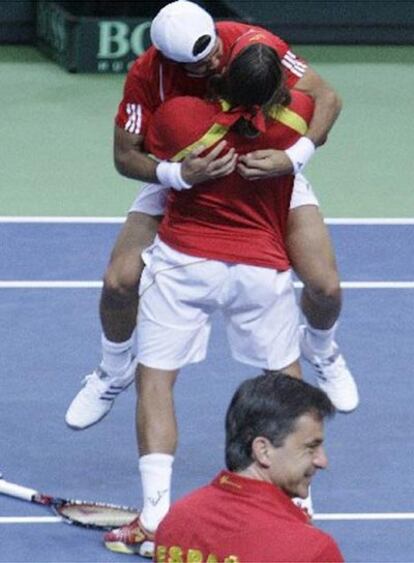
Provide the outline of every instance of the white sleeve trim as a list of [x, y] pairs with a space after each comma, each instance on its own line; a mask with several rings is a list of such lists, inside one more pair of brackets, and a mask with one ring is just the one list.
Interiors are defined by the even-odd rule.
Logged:
[[127, 122], [124, 129], [130, 133], [139, 134], [141, 130], [142, 120], [142, 106], [139, 104], [131, 103], [127, 103], [126, 107], [126, 111], [129, 117]]
[[303, 76], [307, 68], [307, 64], [297, 59], [296, 55], [289, 50], [288, 50], [284, 56], [282, 60], [282, 64], [292, 73], [300, 78]]

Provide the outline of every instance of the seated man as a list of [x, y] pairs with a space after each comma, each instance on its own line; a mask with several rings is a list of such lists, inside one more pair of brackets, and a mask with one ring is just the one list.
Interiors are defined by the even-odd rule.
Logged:
[[[224, 314], [231, 351], [236, 360], [264, 369], [279, 370], [299, 377], [299, 310], [296, 304], [285, 242], [286, 226], [294, 183], [304, 181], [300, 175], [266, 179], [253, 184], [235, 171], [226, 177], [208, 181], [184, 191], [170, 191], [165, 215], [155, 243], [142, 254], [146, 264], [140, 286], [140, 308], [138, 318], [138, 355], [139, 359], [137, 425], [144, 504], [142, 513], [131, 525], [105, 534], [105, 545], [113, 551], [151, 556], [153, 533], [169, 508], [172, 463], [177, 441], [173, 389], [180, 368], [205, 358], [213, 311], [221, 310]], [[217, 97], [211, 102], [192, 97], [177, 97], [166, 102], [155, 114], [147, 134], [147, 148], [155, 155], [178, 163], [196, 146], [202, 145], [207, 152], [223, 140], [239, 154], [271, 145], [283, 149], [305, 132], [313, 111], [312, 99], [300, 92], [289, 93], [284, 84], [280, 60], [266, 34], [254, 33], [238, 43], [233, 50], [227, 72], [212, 84]]]
[[318, 470], [327, 467], [327, 459], [323, 446], [323, 420], [333, 414], [334, 408], [325, 393], [304, 382], [280, 373], [269, 373], [245, 381], [235, 393], [226, 414], [226, 445], [225, 452], [227, 469], [218, 474], [210, 484], [191, 493], [174, 504], [158, 528], [155, 539], [156, 546], [155, 560], [160, 563], [169, 561], [216, 562], [220, 561], [237, 562], [341, 562], [343, 558], [334, 540], [327, 534], [311, 525], [306, 514], [291, 501], [293, 496], [306, 497], [312, 478]]

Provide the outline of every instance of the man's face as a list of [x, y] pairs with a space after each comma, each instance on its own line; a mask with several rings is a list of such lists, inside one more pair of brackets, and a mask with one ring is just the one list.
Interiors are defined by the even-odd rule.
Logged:
[[293, 432], [287, 436], [282, 446], [278, 447], [270, 446], [270, 456], [269, 477], [271, 482], [281, 488], [291, 497], [307, 498], [311, 479], [318, 469], [326, 469], [328, 461], [323, 446], [323, 422], [310, 413], [303, 415], [297, 419]]
[[216, 73], [220, 67], [223, 53], [223, 48], [221, 39], [217, 37], [215, 45], [210, 53], [206, 57], [195, 63], [186, 63], [183, 65], [186, 72], [189, 76], [192, 76], [202, 78], [209, 76]]

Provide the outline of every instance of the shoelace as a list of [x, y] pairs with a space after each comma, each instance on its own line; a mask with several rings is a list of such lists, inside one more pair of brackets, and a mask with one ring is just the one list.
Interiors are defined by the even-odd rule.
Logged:
[[82, 382], [83, 385], [85, 385], [91, 381], [93, 385], [95, 382], [95, 385], [103, 381], [99, 374], [98, 375], [97, 371], [94, 371], [94, 372], [85, 376]]
[[339, 350], [336, 350], [332, 355], [326, 358], [320, 359], [322, 360], [318, 362], [318, 365], [323, 366], [329, 366], [335, 363], [335, 362], [339, 357], [340, 355]]
[[89, 394], [94, 395], [98, 394], [103, 396], [105, 393], [109, 392], [114, 395], [119, 393], [121, 389], [112, 391], [111, 384], [109, 384], [99, 377], [98, 371], [94, 371], [94, 372], [85, 376], [82, 383], [86, 390]]

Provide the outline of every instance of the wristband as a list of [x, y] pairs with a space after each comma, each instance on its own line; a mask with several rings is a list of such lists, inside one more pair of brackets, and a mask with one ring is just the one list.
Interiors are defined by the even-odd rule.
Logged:
[[181, 163], [174, 163], [166, 161], [161, 161], [156, 168], [156, 175], [159, 182], [165, 187], [169, 187], [173, 188], [177, 190], [189, 189], [193, 186], [184, 181], [181, 174]]
[[298, 141], [285, 151], [286, 154], [292, 162], [293, 166], [293, 173], [296, 174], [302, 170], [315, 152], [316, 148], [313, 142], [307, 137], [301, 137]]

